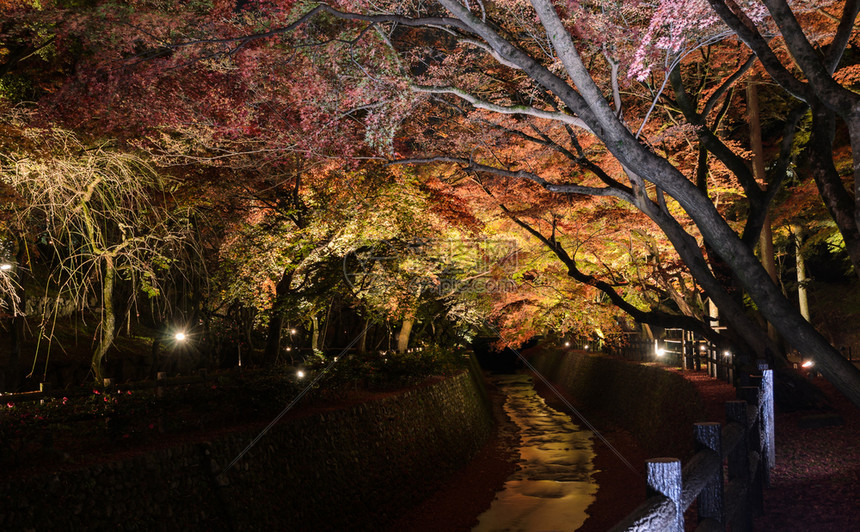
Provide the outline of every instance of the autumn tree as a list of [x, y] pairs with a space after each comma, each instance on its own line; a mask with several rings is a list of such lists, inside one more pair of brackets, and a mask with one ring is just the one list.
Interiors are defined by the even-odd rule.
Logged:
[[[92, 373], [98, 383], [104, 378], [102, 362], [116, 335], [116, 318], [117, 286], [124, 282], [131, 284], [130, 298], [136, 299], [141, 292], [155, 298], [160, 292], [160, 280], [185, 237], [186, 227], [171, 215], [169, 203], [164, 201], [165, 183], [162, 176], [143, 158], [131, 153], [116, 150], [105, 144], [88, 145], [68, 131], [25, 128], [17, 148], [6, 153], [0, 161], [0, 179], [17, 193], [10, 206], [15, 232], [27, 235], [25, 246], [35, 245], [34, 230], [38, 233], [52, 268], [43, 290], [49, 294], [60, 294], [73, 300], [77, 308], [83, 308], [90, 294], [97, 293], [100, 299], [98, 334], [91, 362]], [[50, 328], [43, 322], [41, 334], [50, 337]]]
[[[535, 144], [550, 143], [568, 151], [573, 162], [586, 166], [583, 174], [550, 177], [510, 162], [504, 166], [486, 150], [474, 149], [470, 155], [447, 153], [423, 158], [423, 162], [459, 163], [466, 171], [510, 175], [533, 181], [552, 193], [614, 197], [643, 212], [664, 232], [699, 283], [747, 345], [762, 357], [773, 350], [722, 280], [716, 276], [697, 238], [731, 271], [765, 318], [797, 349], [816, 360], [821, 371], [856, 403], [860, 405], [860, 374], [799, 313], [775, 285], [752, 250], [771, 196], [779, 185], [762, 192], [747, 168], [729, 168], [740, 182], [751, 211], [746, 232], [740, 234], [719, 211], [709, 196], [642, 136], [651, 111], [641, 106], [634, 110], [626, 104], [619, 72], [630, 69], [636, 59], [634, 48], [614, 22], [612, 8], [592, 10], [582, 5], [558, 6], [544, 0], [522, 3], [462, 4], [453, 0], [440, 0], [435, 4], [387, 9], [385, 5], [343, 4], [344, 10], [321, 4], [308, 11], [303, 20], [316, 16], [342, 19], [350, 35], [365, 36], [373, 29], [385, 34], [388, 45], [413, 67], [400, 73], [411, 79], [410, 89], [435, 101], [453, 101], [468, 113], [483, 114], [488, 119], [516, 116], [525, 123], [522, 128], [507, 128], [509, 134], [521, 138], [527, 135]], [[747, 12], [741, 6], [710, 0], [714, 12], [708, 14], [699, 3], [688, 3], [699, 11], [698, 19], [687, 9], [679, 11], [689, 23], [668, 39], [686, 39], [687, 31], [719, 23], [714, 13], [745, 43], [773, 79], [798, 99], [813, 105], [822, 159], [822, 176], [832, 176], [831, 139], [836, 115], [842, 118], [854, 141], [854, 109], [857, 96], [838, 83], [832, 75], [852, 34], [858, 3], [848, 1], [826, 52], [821, 56], [814, 51], [791, 7], [785, 1], [769, 0]], [[573, 143], [584, 136], [598, 140], [603, 149], [619, 166], [609, 171], [589, 160]], [[797, 73], [786, 68], [755, 24], [772, 25], [795, 60]], [[595, 27], [603, 31], [605, 39], [591, 44], [579, 39]], [[843, 232], [853, 230], [842, 220]], [[660, 5], [665, 16], [669, 2]], [[640, 14], [640, 20], [648, 20], [648, 12]], [[417, 34], [434, 34], [431, 40]], [[476, 72], [474, 64], [487, 65]]]

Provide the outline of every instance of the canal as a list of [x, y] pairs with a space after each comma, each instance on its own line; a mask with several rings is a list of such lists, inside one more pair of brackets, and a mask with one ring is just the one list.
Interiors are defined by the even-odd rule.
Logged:
[[479, 532], [506, 531], [510, 532], [571, 531], [581, 527], [587, 516], [585, 510], [594, 501], [598, 486], [592, 480], [594, 452], [592, 446], [592, 433], [575, 425], [569, 416], [548, 406], [535, 390], [531, 378], [525, 375], [504, 375], [493, 377], [495, 384], [505, 397], [504, 409], [512, 421], [520, 441], [518, 469], [506, 482], [502, 491], [498, 492], [489, 509], [479, 516], [477, 526], [472, 530]]

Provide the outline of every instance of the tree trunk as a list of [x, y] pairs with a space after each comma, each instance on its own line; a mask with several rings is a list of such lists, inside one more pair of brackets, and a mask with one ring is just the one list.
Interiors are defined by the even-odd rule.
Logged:
[[13, 392], [18, 390], [19, 383], [21, 345], [24, 339], [24, 334], [26, 295], [24, 277], [26, 275], [24, 266], [27, 256], [25, 239], [18, 237], [18, 249], [16, 255], [16, 266], [11, 274], [15, 287], [20, 308], [18, 312], [14, 312], [10, 320], [10, 352], [5, 381], [5, 391]]
[[[746, 88], [749, 114], [750, 142], [753, 155], [753, 174], [760, 187], [766, 189], [766, 174], [760, 122], [760, 113], [757, 89], [755, 82], [749, 82]], [[778, 283], [777, 271], [776, 267], [772, 228], [769, 214], [765, 214], [765, 218], [759, 238], [760, 259], [773, 282]], [[769, 338], [777, 345], [781, 343], [779, 335], [773, 325], [768, 322], [767, 326]]]
[[403, 320], [401, 327], [398, 333], [397, 346], [397, 352], [404, 353], [408, 348], [411, 333], [414, 323], [414, 316], [408, 314]]
[[358, 347], [358, 352], [361, 354], [365, 354], [367, 351], [367, 339], [369, 327], [371, 322], [370, 318], [367, 318], [364, 323], [364, 327], [361, 332]]
[[802, 241], [801, 228], [797, 225], [793, 225], [791, 229], [795, 247], [796, 271], [796, 275], [798, 287], [798, 303], [800, 312], [806, 321], [811, 321], [807, 293], [807, 286], [808, 278], [806, 274], [805, 260], [802, 255], [801, 250]]
[[312, 326], [312, 330], [311, 347], [315, 353], [321, 350], [319, 345], [320, 339], [320, 328], [319, 319], [316, 313], [311, 318]]
[[266, 342], [263, 355], [264, 364], [269, 365], [273, 364], [277, 358], [280, 350], [283, 327], [283, 316], [273, 308], [268, 324]]
[[100, 340], [92, 359], [91, 366], [94, 378], [97, 384], [102, 384], [104, 379], [102, 364], [105, 355], [112, 344], [115, 334], [115, 317], [113, 305], [113, 296], [115, 281], [115, 270], [113, 257], [109, 256], [105, 256], [104, 274], [102, 284], [102, 296], [101, 335]]
[[[842, 235], [850, 259], [854, 267], [855, 273], [860, 279], [860, 223], [857, 218], [860, 211], [854, 201], [860, 201], [860, 187], [853, 197], [846, 188], [833, 161], [833, 143], [835, 127], [835, 118], [832, 112], [819, 104], [812, 107], [813, 117], [812, 127], [814, 132], [809, 144], [809, 154], [810, 170], [822, 199]], [[860, 159], [860, 152], [855, 151], [854, 160]], [[860, 186], [855, 183], [855, 188]]]
[[267, 330], [266, 344], [264, 348], [263, 359], [264, 364], [269, 365], [273, 364], [280, 354], [280, 350], [284, 319], [284, 315], [286, 311], [287, 300], [289, 295], [292, 281], [293, 270], [289, 269], [284, 271], [281, 278], [276, 286], [275, 295]]

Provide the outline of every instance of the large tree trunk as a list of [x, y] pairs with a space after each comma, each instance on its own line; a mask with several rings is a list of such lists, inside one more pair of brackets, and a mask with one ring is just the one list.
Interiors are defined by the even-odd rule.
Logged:
[[[848, 254], [855, 270], [856, 275], [860, 278], [860, 224], [857, 219], [857, 215], [860, 211], [855, 204], [855, 199], [845, 186], [833, 161], [833, 142], [835, 127], [835, 118], [833, 113], [820, 105], [814, 105], [812, 109], [813, 115], [813, 133], [808, 149], [811, 174], [827, 209], [843, 237]], [[855, 160], [860, 159], [860, 153], [855, 153]], [[856, 195], [860, 199], [860, 192]]]
[[397, 342], [397, 353], [404, 353], [408, 348], [411, 332], [414, 325], [414, 316], [410, 315], [404, 316], [404, 318], [398, 333]]

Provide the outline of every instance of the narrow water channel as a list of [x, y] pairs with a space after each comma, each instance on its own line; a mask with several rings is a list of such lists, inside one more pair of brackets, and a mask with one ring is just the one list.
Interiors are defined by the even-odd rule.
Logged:
[[518, 469], [506, 482], [503, 490], [498, 492], [489, 509], [480, 516], [474, 532], [525, 532], [572, 531], [580, 527], [587, 517], [585, 510], [594, 500], [598, 488], [591, 478], [593, 471], [592, 463], [594, 456], [590, 432], [575, 425], [569, 416], [548, 406], [536, 392], [530, 377], [523, 375], [495, 376], [496, 384], [506, 397], [504, 407], [507, 413], [516, 426], [521, 440]]

